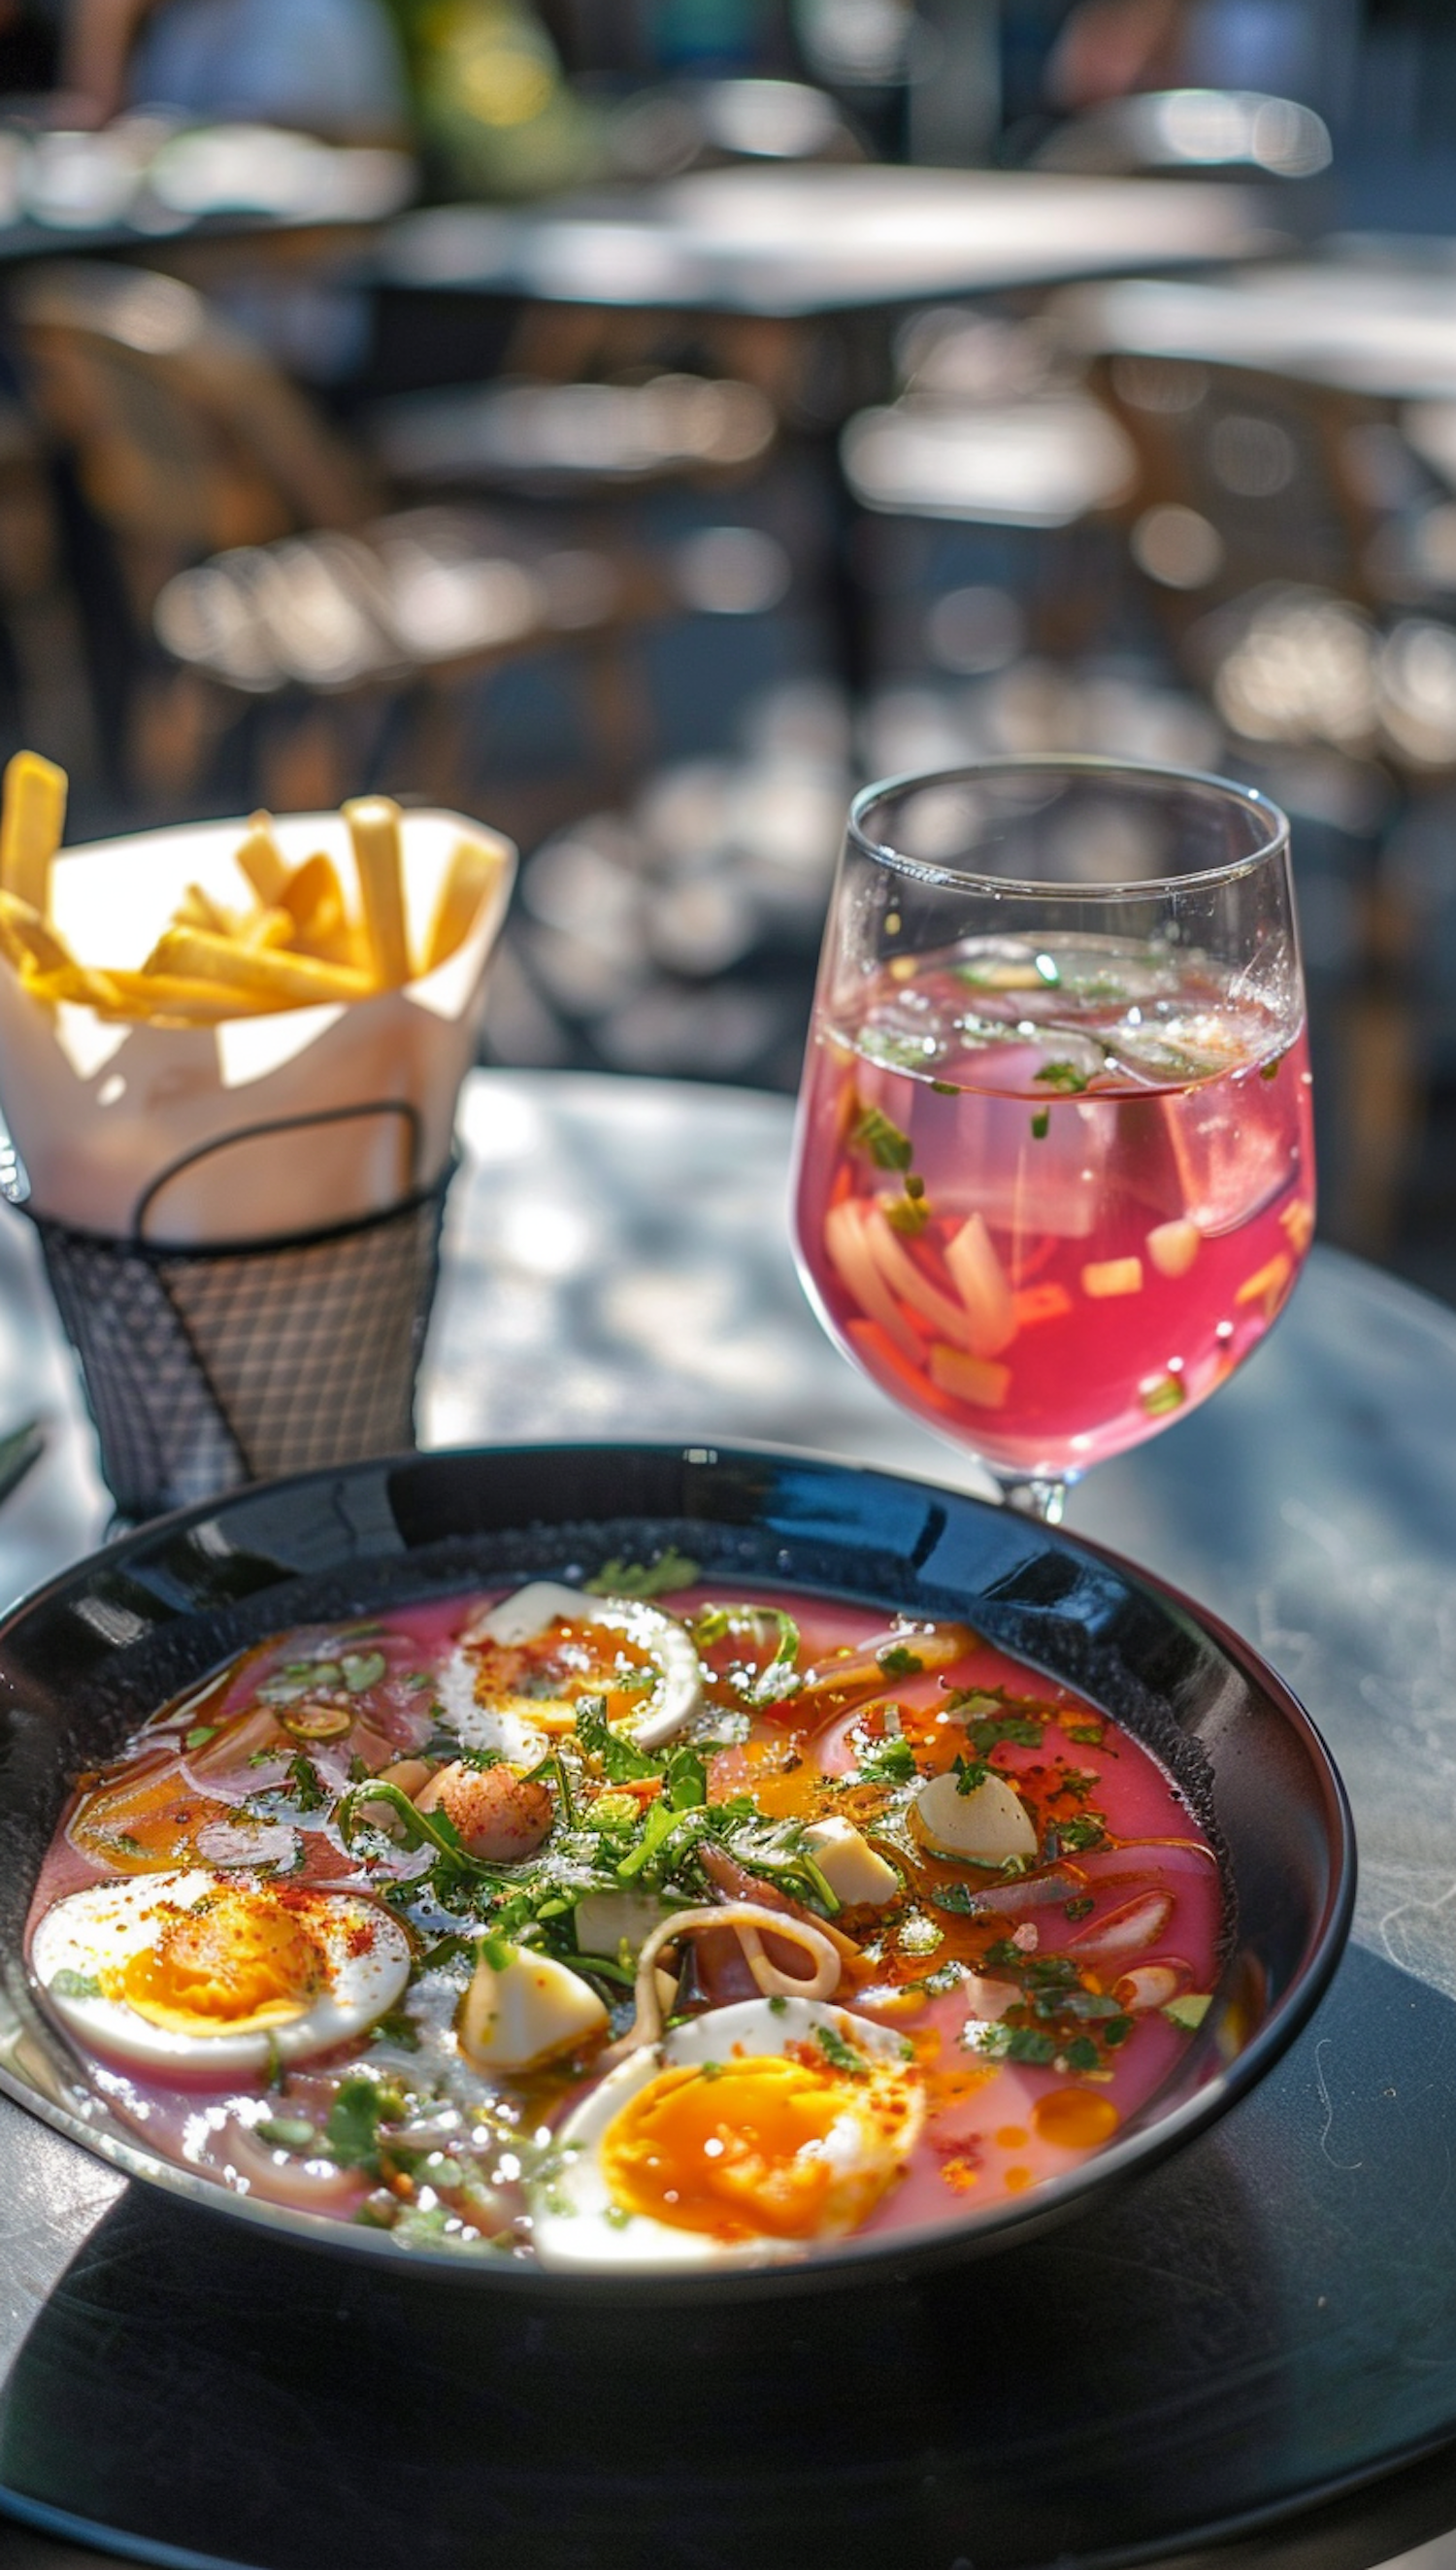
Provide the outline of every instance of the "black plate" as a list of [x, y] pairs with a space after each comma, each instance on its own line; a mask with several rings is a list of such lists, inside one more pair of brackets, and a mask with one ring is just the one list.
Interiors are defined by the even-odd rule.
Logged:
[[[947, 1490], [775, 1451], [667, 1447], [565, 1446], [486, 1449], [383, 1460], [269, 1485], [149, 1524], [50, 1585], [0, 1624], [0, 1735], [7, 1789], [0, 1817], [0, 2086], [77, 2141], [168, 2192], [247, 2224], [341, 2254], [447, 2273], [480, 2290], [593, 2303], [735, 2299], [913, 2269], [1022, 2239], [1200, 2132], [1269, 2069], [1303, 2023], [1328, 1980], [1347, 1933], [1355, 1886], [1352, 1824], [1336, 1770], [1300, 1706], [1248, 1645], [1168, 1589], [1090, 1544]], [[1185, 1786], [1223, 1854], [1233, 1927], [1227, 1964], [1206, 2023], [1163, 2088], [1100, 2155], [979, 2220], [842, 2242], [803, 2261], [759, 2270], [644, 2276], [565, 2275], [394, 2244], [387, 2234], [253, 2202], [155, 2157], [109, 2110], [32, 1996], [19, 1957], [26, 1908], [72, 1772], [115, 1753], [141, 1717], [253, 1640], [292, 1622], [333, 1619], [478, 1584], [592, 1572], [611, 1556], [649, 1557], [672, 1542], [716, 1580], [802, 1588], [973, 1623], [993, 1641], [1089, 1695], [1151, 1745]]]

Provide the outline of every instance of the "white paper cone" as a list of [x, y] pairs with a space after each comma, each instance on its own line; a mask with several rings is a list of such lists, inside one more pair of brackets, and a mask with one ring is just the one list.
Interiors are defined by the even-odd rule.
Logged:
[[[450, 1152], [457, 1090], [474, 1055], [487, 963], [509, 900], [516, 853], [498, 834], [450, 812], [408, 810], [400, 816], [406, 900], [413, 949], [422, 950], [453, 851], [463, 838], [500, 853], [502, 861], [466, 940], [440, 968], [403, 988], [350, 1003], [236, 1018], [206, 1029], [109, 1023], [85, 1007], [39, 1005], [0, 961], [0, 1103], [30, 1180], [35, 1212], [88, 1231], [191, 1247], [309, 1232], [383, 1211], [439, 1174]], [[52, 867], [52, 917], [80, 964], [102, 969], [139, 969], [192, 882], [228, 908], [247, 907], [252, 895], [234, 860], [248, 825], [230, 821], [159, 831], [63, 851]], [[290, 866], [319, 851], [333, 859], [347, 895], [358, 896], [348, 829], [339, 813], [279, 817], [273, 827]]]

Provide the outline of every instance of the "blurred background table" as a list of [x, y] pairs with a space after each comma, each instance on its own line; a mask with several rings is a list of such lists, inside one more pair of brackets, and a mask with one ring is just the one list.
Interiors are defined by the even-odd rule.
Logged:
[[[1157, 1569], [1250, 1634], [1303, 1695], [1338, 1756], [1356, 1808], [1362, 1878], [1354, 1942], [1327, 2001], [1284, 2065], [1211, 2137], [1136, 2192], [1082, 2275], [1075, 2228], [1032, 2256], [1073, 2295], [1151, 2262], [1184, 2337], [1177, 2379], [1163, 2382], [1153, 2349], [1136, 2461], [1125, 2439], [1067, 2499], [1069, 2528], [1096, 2529], [1099, 2560], [1129, 2545], [1204, 2561], [1207, 2532], [1261, 2507], [1283, 2513], [1217, 2559], [1367, 2570], [1456, 2521], [1456, 2210], [1442, 2179], [1456, 1988], [1456, 1717], [1450, 1562], [1456, 1535], [1456, 1318], [1365, 1266], [1320, 1251], [1269, 1346], [1207, 1407], [1140, 1452], [1103, 1468], [1073, 1498], [1070, 1523]], [[772, 1096], [605, 1078], [492, 1072], [472, 1076], [422, 1403], [423, 1442], [652, 1437], [795, 1443], [974, 1488], [974, 1468], [887, 1405], [827, 1344], [791, 1268], [785, 1213], [789, 1107]], [[0, 1421], [48, 1409], [50, 1452], [0, 1515], [0, 1579], [11, 1594], [96, 1541], [108, 1509], [24, 1219], [0, 1223]], [[87, 2156], [0, 2104], [0, 2187], [10, 2248], [0, 2345], [8, 2368], [31, 2339], [90, 2347], [114, 2288], [88, 2266], [88, 2241], [128, 2191]], [[66, 2509], [69, 2436], [106, 2432], [59, 2409], [46, 2426], [47, 2361], [30, 2359], [0, 2404], [0, 2473], [13, 2493]], [[1177, 2208], [1231, 2186], [1278, 2206], [1253, 2296], [1192, 2251]], [[937, 2565], [929, 2498], [905, 2524], [903, 2557]], [[0, 2534], [6, 2569], [56, 2561], [48, 2542], [13, 2529]], [[126, 2365], [151, 2364], [150, 2340], [124, 2332]], [[216, 2550], [227, 2553], [227, 2493], [218, 2482]], [[1372, 2487], [1319, 2505], [1313, 2495], [1368, 2477]], [[243, 2291], [249, 2247], [226, 2270]]]
[[1264, 209], [1255, 192], [1235, 186], [1006, 171], [923, 170], [870, 165], [858, 168], [728, 169], [695, 174], [646, 192], [515, 212], [469, 207], [430, 209], [400, 217], [379, 243], [379, 273], [390, 284], [527, 295], [566, 303], [681, 307], [788, 317], [1053, 281], [1155, 260], [1159, 266], [1227, 259], [1260, 247]]

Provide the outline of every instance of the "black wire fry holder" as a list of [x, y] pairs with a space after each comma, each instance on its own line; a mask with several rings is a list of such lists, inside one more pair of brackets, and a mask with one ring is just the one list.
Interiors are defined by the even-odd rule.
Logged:
[[38, 1232], [55, 1301], [76, 1355], [101, 1448], [103, 1472], [121, 1517], [138, 1520], [263, 1478], [407, 1448], [415, 1443], [413, 1396], [438, 1274], [441, 1227], [454, 1163], [380, 1213], [310, 1232], [193, 1247], [147, 1239], [148, 1213], [169, 1180], [228, 1143], [390, 1112], [404, 1118], [417, 1162], [422, 1128], [413, 1106], [393, 1100], [245, 1128], [172, 1162], [139, 1200], [130, 1235], [118, 1237], [76, 1228], [25, 1207]]

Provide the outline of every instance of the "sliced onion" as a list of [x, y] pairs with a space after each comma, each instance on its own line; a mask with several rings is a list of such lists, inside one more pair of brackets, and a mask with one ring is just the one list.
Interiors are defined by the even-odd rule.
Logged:
[[1067, 1940], [1069, 1946], [1085, 1957], [1099, 1957], [1142, 1951], [1155, 1944], [1171, 1920], [1175, 1906], [1172, 1894], [1161, 1890], [1149, 1890], [1138, 1898], [1110, 1912]]
[[1112, 1996], [1126, 2012], [1136, 2014], [1162, 2007], [1192, 1987], [1195, 1977], [1191, 1966], [1177, 1959], [1136, 1966], [1114, 1982]]

